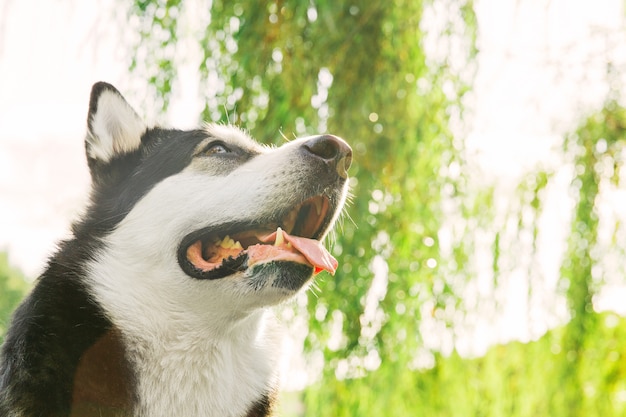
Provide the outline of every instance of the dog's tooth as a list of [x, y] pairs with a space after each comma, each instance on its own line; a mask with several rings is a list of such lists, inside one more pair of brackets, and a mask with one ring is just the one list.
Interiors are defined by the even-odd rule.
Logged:
[[284, 239], [283, 232], [281, 228], [279, 226], [276, 231], [276, 237], [275, 241], [274, 246], [279, 246], [283, 244], [285, 240]]
[[244, 249], [239, 241], [235, 241], [234, 239], [227, 235], [224, 238], [215, 242], [215, 246], [217, 246], [226, 249]]
[[220, 246], [227, 249], [232, 248], [234, 242], [232, 238], [231, 239], [229, 235], [225, 236], [223, 240], [221, 241], [219, 246]]

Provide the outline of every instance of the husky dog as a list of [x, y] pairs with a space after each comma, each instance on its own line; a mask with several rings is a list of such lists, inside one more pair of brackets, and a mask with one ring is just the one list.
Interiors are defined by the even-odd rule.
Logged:
[[85, 148], [92, 181], [91, 202], [83, 217], [72, 226], [73, 237], [61, 243], [29, 296], [15, 312], [0, 356], [0, 415], [4, 417], [49, 416], [143, 416], [147, 417], [270, 416], [278, 384], [277, 366], [280, 339], [268, 307], [289, 299], [308, 285], [315, 273], [325, 270], [334, 273], [338, 263], [320, 243], [340, 213], [347, 193], [347, 173], [352, 157], [351, 149], [342, 139], [329, 135], [300, 138], [275, 149], [258, 144], [242, 131], [230, 126], [208, 125], [204, 129], [185, 131], [155, 127], [147, 128], [118, 91], [107, 83], [96, 83], [91, 92]]

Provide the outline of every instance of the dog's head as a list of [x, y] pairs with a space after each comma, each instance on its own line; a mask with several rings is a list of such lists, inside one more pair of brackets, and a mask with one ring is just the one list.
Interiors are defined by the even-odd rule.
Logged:
[[178, 311], [197, 310], [200, 305], [205, 310], [243, 311], [277, 303], [292, 296], [309, 282], [314, 274], [322, 270], [334, 273], [337, 263], [321, 243], [342, 210], [347, 190], [347, 170], [351, 164], [352, 150], [342, 139], [329, 135], [296, 139], [277, 148], [260, 145], [238, 128], [211, 124], [200, 130], [185, 131], [147, 127], [115, 88], [103, 82], [93, 86], [89, 110], [86, 151], [92, 178], [92, 203], [83, 222], [75, 227], [75, 235], [90, 234], [98, 236], [99, 248], [90, 268], [97, 295], [132, 304], [155, 303], [153, 307]]

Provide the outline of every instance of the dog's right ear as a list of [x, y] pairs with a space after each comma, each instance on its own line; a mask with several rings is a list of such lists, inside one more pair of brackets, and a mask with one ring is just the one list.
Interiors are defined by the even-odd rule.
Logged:
[[92, 87], [90, 99], [87, 124], [88, 128], [85, 144], [89, 166], [93, 169], [94, 165], [106, 164], [114, 158], [136, 150], [140, 147], [142, 134], [146, 131], [146, 126], [133, 109], [126, 101], [118, 90], [110, 84], [103, 82], [98, 82]]

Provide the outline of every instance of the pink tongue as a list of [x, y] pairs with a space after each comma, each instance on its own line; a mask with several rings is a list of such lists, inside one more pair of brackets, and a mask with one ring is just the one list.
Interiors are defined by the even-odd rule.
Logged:
[[[325, 270], [334, 275], [339, 263], [327, 250], [320, 241], [313, 239], [290, 235], [283, 231], [283, 238], [293, 246], [297, 251], [301, 253], [314, 268], [314, 275], [324, 270]], [[260, 239], [264, 242], [271, 242], [276, 240], [276, 232], [273, 233]]]

